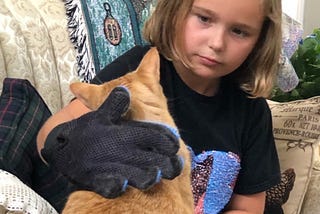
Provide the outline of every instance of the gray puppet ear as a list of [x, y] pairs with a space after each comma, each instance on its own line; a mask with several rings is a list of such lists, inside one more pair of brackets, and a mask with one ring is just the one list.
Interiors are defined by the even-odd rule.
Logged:
[[98, 111], [102, 118], [107, 116], [108, 114], [108, 116], [111, 121], [115, 121], [119, 120], [122, 115], [127, 112], [130, 104], [130, 95], [129, 90], [125, 87], [121, 86], [113, 89], [107, 98], [99, 108]]
[[280, 68], [277, 75], [277, 85], [281, 91], [286, 92], [292, 91], [298, 85], [299, 79], [294, 68], [291, 63], [290, 59], [298, 48], [299, 44], [302, 39], [303, 33], [303, 27], [301, 24], [285, 13], [283, 11], [282, 16], [282, 47], [280, 59]]
[[289, 59], [289, 58], [282, 53], [280, 60], [280, 67], [277, 76], [277, 84], [280, 89], [284, 92], [288, 92], [294, 89], [299, 83], [299, 79], [296, 73], [294, 68]]

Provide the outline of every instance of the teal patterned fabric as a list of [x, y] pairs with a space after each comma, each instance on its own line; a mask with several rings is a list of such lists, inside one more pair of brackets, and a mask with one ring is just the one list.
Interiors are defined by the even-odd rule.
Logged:
[[[116, 58], [131, 48], [136, 45], [142, 45], [146, 43], [142, 38], [141, 30], [145, 21], [149, 16], [156, 3], [156, 0], [72, 0], [68, 0], [65, 2], [68, 19], [68, 26], [70, 30], [70, 34], [71, 40], [77, 49], [78, 71], [81, 80], [88, 82], [94, 77], [96, 73]], [[110, 42], [110, 38], [106, 34], [105, 28], [113, 35], [113, 33], [120, 37], [118, 42]]]

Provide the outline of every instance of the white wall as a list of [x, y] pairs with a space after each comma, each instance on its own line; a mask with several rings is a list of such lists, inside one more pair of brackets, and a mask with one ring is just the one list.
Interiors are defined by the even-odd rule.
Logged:
[[315, 28], [319, 28], [320, 26], [320, 0], [282, 0], [282, 7], [284, 12], [299, 22], [303, 24], [304, 32], [304, 36], [308, 35], [308, 34], [312, 33], [313, 29]]
[[310, 0], [282, 0], [282, 6], [283, 12], [284, 12], [288, 15], [296, 20], [301, 23], [303, 23], [304, 15], [304, 2]]
[[320, 0], [305, 0], [304, 11], [303, 25], [304, 27], [304, 35], [308, 35], [308, 34], [312, 33], [313, 29], [318, 28], [320, 28]]

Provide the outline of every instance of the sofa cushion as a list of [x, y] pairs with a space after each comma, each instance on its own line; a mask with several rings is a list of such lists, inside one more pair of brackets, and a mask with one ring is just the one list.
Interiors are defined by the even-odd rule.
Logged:
[[320, 164], [319, 159], [315, 164], [314, 168], [313, 168], [311, 177], [307, 192], [305, 196], [305, 197], [300, 214], [315, 214], [319, 213], [320, 189]]
[[116, 1], [112, 0], [66, 0], [65, 3], [69, 21], [68, 26], [71, 32], [71, 40], [75, 46], [77, 51], [78, 69], [78, 74], [83, 81], [90, 81], [100, 69], [131, 48], [136, 45], [141, 45], [145, 43], [141, 35], [140, 31], [144, 22], [149, 15], [156, 2], [155, 0], [120, 0]]
[[74, 47], [69, 39], [64, 3], [59, 0], [50, 0], [52, 1], [40, 0], [35, 1], [29, 0], [23, 1], [0, 1], [0, 90], [2, 81], [5, 77], [27, 79], [34, 85], [47, 104], [50, 110], [54, 113], [61, 109], [64, 105], [68, 103], [73, 96], [68, 87], [70, 82], [78, 80], [76, 72], [76, 59]]
[[11, 11], [4, 1], [0, 1], [0, 48], [1, 52], [0, 75], [0, 91], [2, 88], [3, 79], [9, 76], [13, 78], [19, 76], [19, 78], [28, 79], [30, 82], [34, 81], [32, 73], [32, 66], [29, 57], [28, 57], [26, 41], [24, 40], [22, 31], [17, 20], [16, 20]]
[[270, 106], [273, 118], [273, 130], [280, 162], [281, 169], [284, 170], [291, 168], [296, 172], [296, 180], [287, 202], [283, 205], [284, 213], [299, 213], [310, 181], [312, 169], [314, 161], [319, 154], [317, 153], [320, 133], [320, 96], [304, 100], [300, 100], [282, 103], [268, 101], [269, 106]]

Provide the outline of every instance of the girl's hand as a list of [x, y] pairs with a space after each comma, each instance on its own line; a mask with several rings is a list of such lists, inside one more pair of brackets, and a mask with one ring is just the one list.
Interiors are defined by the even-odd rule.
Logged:
[[49, 164], [53, 166], [74, 183], [81, 189], [94, 191], [106, 197], [111, 198], [117, 197], [123, 193], [128, 185], [141, 189], [146, 189], [160, 181], [161, 177], [168, 179], [172, 179], [179, 175], [183, 167], [181, 159], [177, 154], [179, 147], [179, 142], [176, 135], [169, 129], [162, 125], [144, 122], [132, 121], [126, 121], [120, 117], [126, 112], [130, 102], [129, 92], [126, 89], [119, 87], [114, 89], [106, 100], [97, 111], [93, 111], [86, 114], [77, 119], [59, 125], [51, 131], [47, 138], [44, 149], [42, 149], [41, 154]]

